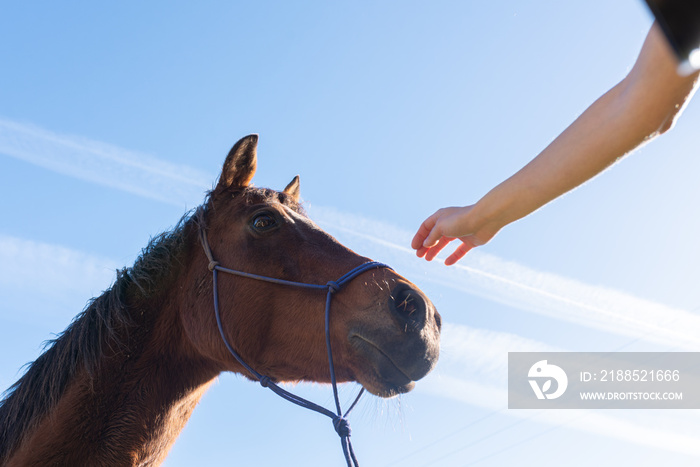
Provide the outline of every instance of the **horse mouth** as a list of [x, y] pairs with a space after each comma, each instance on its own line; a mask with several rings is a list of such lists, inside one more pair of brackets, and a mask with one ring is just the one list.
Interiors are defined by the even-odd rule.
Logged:
[[354, 334], [350, 337], [353, 347], [363, 356], [363, 364], [356, 369], [356, 379], [369, 392], [379, 397], [388, 398], [411, 391], [415, 386], [415, 382], [391, 357], [388, 353], [375, 343], [360, 335]]

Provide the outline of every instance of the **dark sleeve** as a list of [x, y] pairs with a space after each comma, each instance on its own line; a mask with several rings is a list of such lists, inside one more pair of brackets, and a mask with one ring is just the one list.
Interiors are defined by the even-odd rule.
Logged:
[[698, 50], [697, 54], [700, 55], [700, 1], [696, 0], [645, 0], [681, 63], [688, 63], [696, 69], [700, 67], [699, 59], [690, 60], [690, 56], [694, 51]]

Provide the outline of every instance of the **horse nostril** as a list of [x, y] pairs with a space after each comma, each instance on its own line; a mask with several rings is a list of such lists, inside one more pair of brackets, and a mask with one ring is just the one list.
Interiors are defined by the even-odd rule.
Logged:
[[398, 311], [408, 316], [412, 315], [416, 310], [416, 299], [413, 295], [410, 290], [404, 290], [399, 293], [397, 297], [395, 297], [395, 306]]
[[390, 300], [392, 309], [402, 325], [404, 325], [406, 331], [416, 331], [421, 329], [425, 323], [426, 315], [426, 304], [424, 299], [420, 293], [406, 285], [401, 284], [392, 291]]

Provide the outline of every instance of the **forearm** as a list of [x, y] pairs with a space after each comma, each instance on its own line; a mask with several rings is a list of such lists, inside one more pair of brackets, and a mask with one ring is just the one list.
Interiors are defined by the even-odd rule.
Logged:
[[507, 224], [525, 216], [557, 197], [569, 191], [603, 171], [621, 157], [670, 128], [694, 92], [697, 75], [684, 78], [675, 73], [675, 62], [655, 25], [651, 30], [636, 65], [626, 78], [596, 101], [543, 151], [534, 159], [514, 175], [493, 189], [476, 204], [470, 213], [476, 231], [489, 224], [488, 230], [494, 233]]
[[621, 83], [600, 98], [536, 157], [515, 174], [494, 188], [475, 205], [472, 214], [474, 218], [492, 222], [502, 227], [529, 214], [545, 204], [578, 186], [604, 170], [620, 158], [654, 136], [657, 132], [636, 120], [636, 109], [627, 109], [622, 97]]

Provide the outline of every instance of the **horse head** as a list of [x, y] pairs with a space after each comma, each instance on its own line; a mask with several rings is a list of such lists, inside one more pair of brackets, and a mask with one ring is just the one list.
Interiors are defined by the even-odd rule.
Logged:
[[[187, 217], [172, 231], [154, 238], [131, 267], [119, 271], [112, 287], [93, 300], [28, 369], [0, 403], [0, 465], [159, 465], [208, 386], [222, 370], [241, 373], [275, 390], [283, 390], [269, 382], [310, 381], [334, 382], [357, 381], [372, 394], [388, 397], [408, 391], [435, 366], [439, 351], [440, 316], [425, 295], [402, 276], [347, 249], [311, 221], [300, 206], [298, 176], [283, 191], [255, 188], [250, 183], [256, 168], [257, 136], [249, 136], [236, 143], [226, 160], [218, 183], [196, 215]], [[349, 464], [352, 454], [347, 421], [341, 416], [336, 392], [337, 415], [321, 407], [321, 412], [332, 418]], [[217, 274], [223, 268], [316, 287], [308, 288], [268, 282], [238, 275]], [[326, 338], [333, 345], [327, 354]]]
[[[300, 203], [299, 176], [295, 177], [281, 192], [250, 185], [257, 166], [257, 136], [251, 135], [238, 141], [227, 156], [218, 182], [204, 207], [202, 219], [213, 257], [224, 267], [258, 275], [307, 284], [326, 284], [369, 260], [342, 245], [308, 218]], [[334, 295], [330, 323], [330, 333], [337, 381], [357, 381], [371, 393], [384, 398], [408, 391], [436, 365], [439, 352], [440, 317], [431, 301], [411, 282], [389, 268], [376, 268], [363, 273]], [[303, 381], [330, 382], [329, 365], [325, 347], [324, 316], [325, 295], [319, 291], [258, 281], [244, 277], [223, 275], [217, 280], [223, 332], [240, 357], [257, 371], [276, 381]], [[218, 362], [223, 370], [239, 372], [252, 377], [229, 353], [217, 333], [212, 308], [209, 285], [200, 284], [192, 289], [192, 302], [204, 305], [183, 307], [183, 322], [190, 339], [201, 353]], [[201, 272], [207, 268], [207, 258], [200, 250], [195, 254], [193, 270]]]

